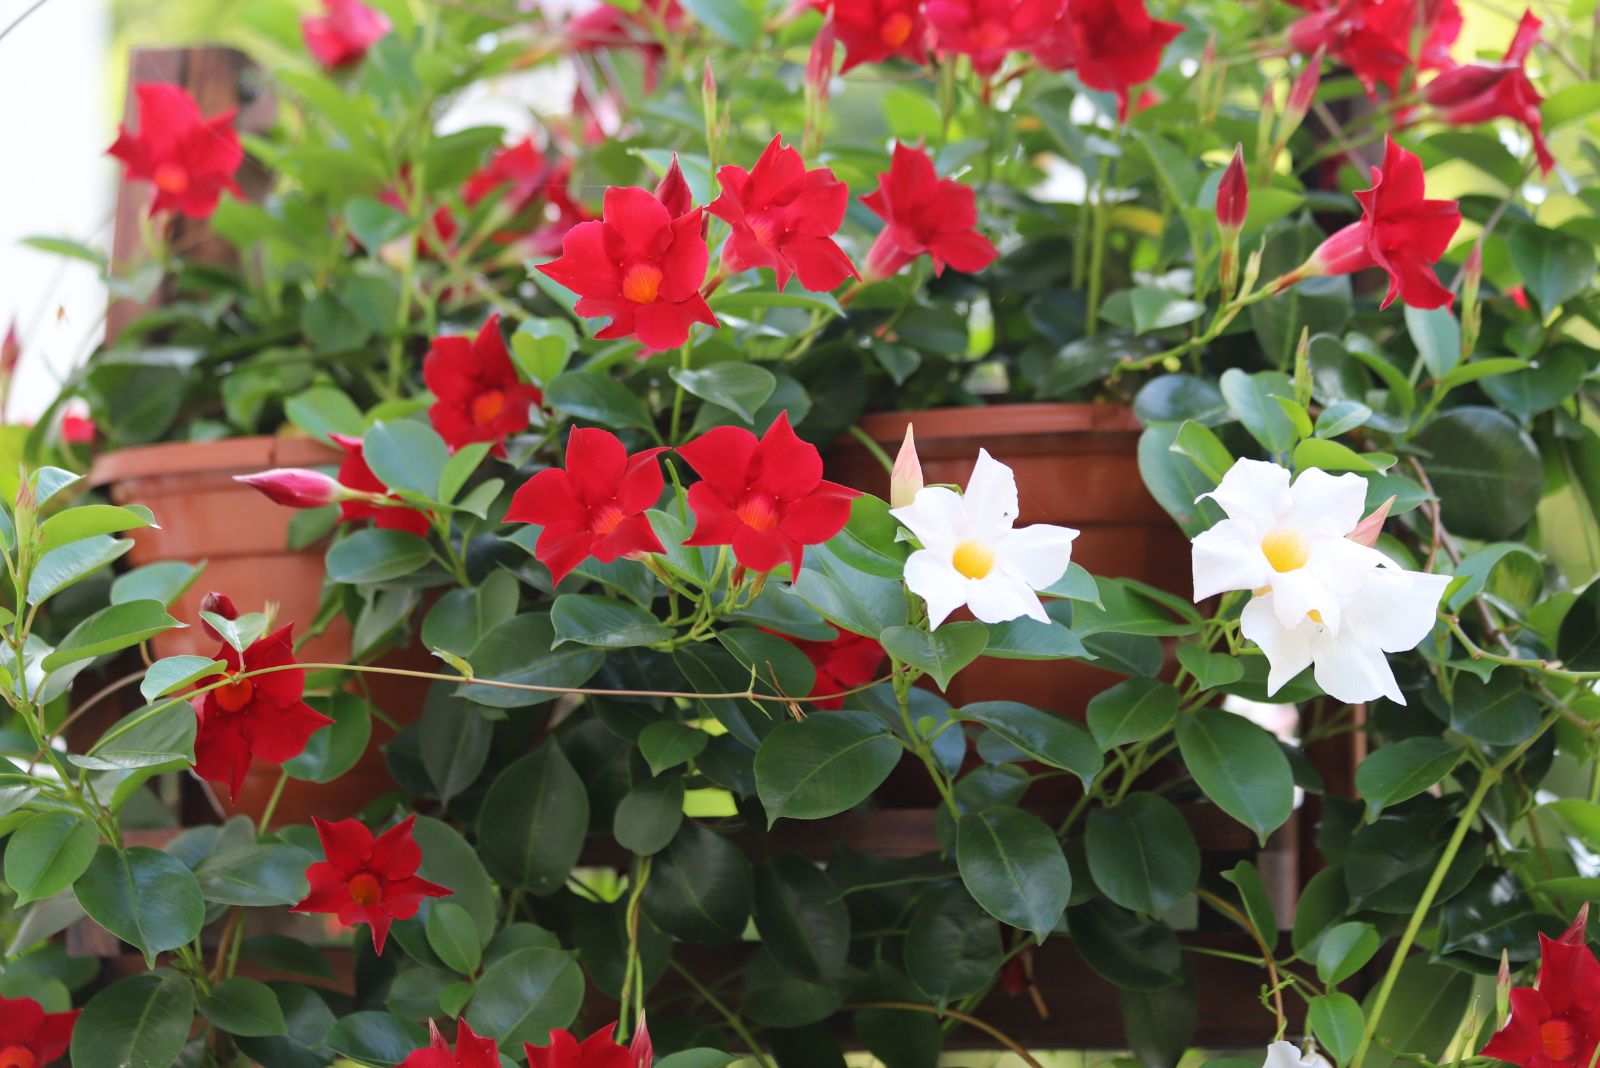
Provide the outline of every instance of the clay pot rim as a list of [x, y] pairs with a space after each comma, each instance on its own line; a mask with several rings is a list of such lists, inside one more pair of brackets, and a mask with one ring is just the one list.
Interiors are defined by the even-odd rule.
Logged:
[[[1111, 403], [1052, 403], [1048, 402], [948, 407], [913, 411], [871, 413], [862, 417], [856, 425], [880, 444], [899, 444], [908, 425], [914, 424], [918, 444], [958, 439], [1008, 437], [1070, 433], [1140, 433], [1144, 428], [1130, 406]], [[839, 445], [860, 444], [848, 433], [840, 439]]]
[[333, 464], [340, 461], [343, 453], [311, 437], [254, 436], [203, 442], [177, 442], [120, 449], [95, 457], [88, 476], [90, 486], [100, 486], [144, 477], [237, 471], [246, 472], [279, 467], [305, 467]]

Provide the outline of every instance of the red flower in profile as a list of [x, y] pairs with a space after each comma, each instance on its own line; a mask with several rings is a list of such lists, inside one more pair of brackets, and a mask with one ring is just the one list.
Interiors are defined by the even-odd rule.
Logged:
[[1392, 139], [1387, 139], [1383, 164], [1373, 168], [1373, 187], [1354, 194], [1363, 207], [1363, 219], [1336, 232], [1319, 246], [1305, 264], [1279, 280], [1277, 288], [1282, 289], [1306, 277], [1345, 274], [1375, 266], [1384, 269], [1391, 281], [1381, 307], [1388, 307], [1398, 296], [1408, 306], [1425, 309], [1447, 306], [1453, 300], [1450, 291], [1440, 284], [1432, 266], [1444, 253], [1461, 222], [1461, 210], [1454, 201], [1426, 199], [1423, 167], [1417, 156], [1400, 148]]
[[169, 209], [194, 218], [205, 218], [213, 214], [224, 190], [243, 195], [233, 176], [244, 159], [243, 147], [232, 123], [237, 109], [230, 108], [208, 119], [203, 117], [196, 102], [179, 86], [162, 83], [135, 84], [140, 128], [136, 135], [123, 127], [107, 154], [123, 162], [125, 179], [150, 181], [157, 190], [148, 212], [153, 215]]
[[822, 479], [822, 461], [817, 448], [795, 436], [785, 411], [781, 413], [761, 439], [742, 427], [716, 427], [676, 450], [702, 479], [688, 490], [688, 502], [698, 522], [686, 546], [731, 545], [738, 563], [752, 570], [768, 572], [787, 562], [795, 579], [802, 568], [803, 545], [823, 543], [840, 531], [849, 519], [851, 499], [859, 494], [855, 490]]
[[[499, 195], [498, 209], [512, 221], [495, 234], [494, 241], [500, 245], [529, 240], [536, 255], [546, 255], [559, 251], [562, 236], [576, 224], [591, 219], [590, 214], [571, 197], [568, 187], [572, 171], [572, 162], [565, 160], [552, 164], [528, 137], [514, 144], [498, 149], [486, 164], [466, 180], [462, 190], [463, 201], [472, 208], [494, 195]], [[554, 208], [554, 218], [546, 217], [549, 208]]]
[[364, 922], [370, 926], [375, 952], [381, 955], [392, 921], [413, 918], [424, 898], [448, 896], [454, 891], [416, 876], [423, 856], [413, 837], [414, 814], [375, 838], [369, 829], [355, 818], [331, 822], [312, 817], [327, 859], [311, 864], [305, 873], [311, 887], [307, 897], [291, 908], [290, 912], [334, 914], [346, 928]]
[[579, 295], [575, 311], [586, 317], [609, 317], [610, 323], [595, 335], [599, 340], [636, 336], [646, 350], [674, 349], [687, 341], [691, 324], [719, 325], [700, 292], [710, 258], [702, 227], [702, 209], [696, 208], [676, 216], [651, 191], [630, 187], [611, 187], [605, 193], [602, 220], [578, 224], [564, 238], [561, 257], [536, 269]]
[[474, 442], [493, 442], [497, 454], [504, 454], [503, 438], [529, 427], [529, 409], [543, 400], [540, 389], [520, 381], [499, 328], [499, 315], [491, 315], [473, 340], [463, 335], [435, 338], [424, 362], [424, 382], [437, 399], [428, 411], [433, 427], [453, 450]]
[[991, 241], [976, 232], [977, 215], [975, 192], [955, 179], [940, 179], [926, 151], [896, 143], [889, 171], [878, 175], [880, 188], [862, 198], [862, 203], [887, 223], [868, 252], [867, 275], [877, 279], [889, 277], [924, 253], [932, 257], [936, 273], [942, 274], [946, 265], [967, 273], [982, 270], [999, 255]]
[[880, 63], [895, 58], [904, 58], [916, 63], [925, 62], [927, 54], [927, 28], [923, 11], [924, 0], [822, 0], [815, 5], [830, 13], [838, 42], [844, 45], [846, 52], [841, 74], [863, 63]]
[[1525, 12], [1503, 61], [1499, 63], [1475, 63], [1448, 69], [1428, 85], [1424, 93], [1426, 101], [1439, 110], [1444, 121], [1458, 125], [1474, 124], [1500, 117], [1510, 118], [1527, 125], [1543, 173], [1547, 175], [1555, 164], [1542, 133], [1541, 97], [1524, 71], [1526, 58], [1540, 38], [1542, 21], [1530, 10]]
[[926, 0], [925, 15], [934, 32], [934, 42], [939, 52], [967, 55], [978, 74], [988, 76], [998, 70], [1010, 51], [1026, 49], [1050, 27], [1060, 9], [1060, 0]]
[[64, 1056], [68, 1051], [73, 1031], [81, 1010], [53, 1013], [46, 1013], [38, 1002], [30, 998], [0, 998], [0, 1068], [39, 1068]]
[[430, 1042], [428, 1047], [411, 1052], [396, 1068], [499, 1068], [500, 1063], [497, 1045], [494, 1039], [476, 1036], [464, 1016], [457, 1020], [454, 1052], [433, 1020], [429, 1020]]
[[381, 496], [396, 502], [393, 506], [381, 504], [371, 500], [349, 497], [340, 501], [340, 523], [372, 520], [377, 527], [407, 532], [419, 536], [426, 536], [432, 527], [429, 516], [424, 512], [407, 505], [378, 478], [364, 458], [361, 438], [331, 433], [331, 438], [345, 453], [338, 475], [338, 483], [347, 489]]
[[251, 644], [242, 654], [225, 643], [212, 658], [225, 662], [228, 681], [193, 698], [197, 719], [194, 770], [204, 779], [228, 784], [231, 796], [236, 796], [252, 758], [280, 764], [301, 754], [313, 732], [333, 721], [303, 702], [305, 671], [296, 667], [241, 679], [240, 674], [295, 664], [289, 624]]
[[1428, 31], [1415, 58], [1412, 53], [1412, 31], [1418, 23], [1417, 0], [1343, 0], [1313, 12], [1297, 20], [1289, 29], [1289, 45], [1307, 56], [1322, 50], [1338, 64], [1348, 67], [1374, 99], [1378, 85], [1384, 85], [1392, 95], [1397, 93], [1401, 77], [1413, 66], [1432, 68], [1449, 65], [1448, 49], [1460, 32], [1461, 17], [1454, 0], [1429, 0]]
[[[810, 696], [837, 694], [863, 686], [875, 678], [886, 654], [876, 638], [841, 630], [836, 638], [826, 641], [809, 641], [786, 635], [780, 635], [805, 654], [815, 668], [816, 680]], [[812, 702], [817, 709], [837, 710], [843, 707], [843, 697], [832, 697]]]
[[552, 580], [558, 584], [580, 563], [591, 556], [607, 564], [632, 553], [661, 553], [665, 551], [643, 512], [659, 500], [665, 483], [656, 457], [663, 448], [648, 448], [630, 457], [618, 437], [602, 429], [574, 428], [569, 435], [565, 469], [551, 468], [538, 472], [515, 493], [506, 515], [507, 521], [542, 525], [534, 555], [551, 570]]
[[722, 167], [717, 174], [723, 192], [706, 210], [733, 227], [723, 254], [727, 270], [735, 273], [754, 268], [773, 268], [779, 292], [796, 273], [805, 289], [817, 292], [831, 291], [849, 277], [860, 277], [850, 259], [833, 240], [848, 207], [849, 189], [826, 167], [807, 170], [798, 150], [782, 146], [780, 136], [773, 138], [751, 171], [732, 165]]
[[1128, 119], [1130, 89], [1152, 78], [1158, 69], [1166, 46], [1184, 30], [1183, 24], [1151, 18], [1143, 0], [1077, 0], [1068, 4], [1033, 53], [1043, 66], [1057, 70], [1075, 68], [1081, 81], [1091, 88], [1116, 94], [1120, 121]]
[[248, 475], [234, 476], [234, 481], [249, 485], [280, 506], [298, 509], [309, 509], [323, 507], [341, 499], [344, 487], [336, 480], [317, 470], [302, 468], [277, 468]]
[[616, 1024], [611, 1024], [592, 1034], [581, 1044], [566, 1030], [551, 1031], [549, 1044], [539, 1048], [527, 1043], [524, 1048], [530, 1068], [650, 1068], [653, 1062], [652, 1044], [642, 1017], [629, 1047], [619, 1046], [614, 1039]]
[[301, 25], [307, 50], [326, 69], [335, 70], [355, 65], [360, 62], [372, 45], [389, 33], [392, 27], [386, 16], [357, 0], [322, 0], [323, 14], [302, 16]]
[[1479, 1055], [1496, 1058], [1524, 1068], [1589, 1068], [1600, 1040], [1600, 964], [1585, 943], [1586, 905], [1570, 928], [1557, 940], [1540, 934], [1541, 960], [1535, 988], [1517, 987], [1510, 991], [1511, 1017], [1484, 1047]]

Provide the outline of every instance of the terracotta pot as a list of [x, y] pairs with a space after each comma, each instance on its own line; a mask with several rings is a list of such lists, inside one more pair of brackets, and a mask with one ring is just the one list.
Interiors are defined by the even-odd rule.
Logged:
[[[162, 634], [151, 641], [156, 656], [215, 653], [215, 646], [197, 625], [201, 600], [210, 589], [226, 593], [240, 611], [257, 611], [275, 603], [278, 624], [293, 621], [302, 633], [316, 616], [324, 574], [322, 548], [288, 549], [288, 528], [295, 511], [274, 504], [256, 490], [232, 480], [234, 476], [277, 467], [311, 467], [337, 464], [340, 453], [308, 438], [256, 437], [211, 442], [165, 444], [110, 452], [96, 460], [90, 475], [92, 484], [106, 486], [116, 504], [145, 504], [161, 526], [132, 532], [135, 544], [127, 558], [134, 567], [161, 561], [207, 562], [202, 576], [172, 605], [171, 614], [192, 626]], [[349, 816], [394, 787], [380, 749], [394, 734], [375, 720], [371, 744], [356, 766], [335, 782], [319, 784], [291, 780], [276, 810], [275, 823], [303, 822], [313, 813], [328, 819]], [[420, 715], [427, 685], [426, 681], [373, 675], [366, 677], [371, 700], [394, 720], [405, 724]], [[298, 648], [304, 661], [342, 663], [351, 658], [350, 629], [342, 616]], [[276, 764], [253, 764], [234, 804], [223, 803], [227, 809], [259, 817], [281, 773]], [[381, 662], [411, 668], [432, 668], [432, 661], [420, 647], [395, 652]]]
[[[1043, 522], [1079, 529], [1071, 558], [1097, 576], [1135, 578], [1182, 595], [1190, 584], [1188, 543], [1177, 526], [1146, 490], [1138, 470], [1136, 447], [1142, 427], [1128, 407], [1100, 404], [1018, 404], [873, 414], [859, 425], [892, 456], [912, 423], [926, 482], [966, 484], [981, 446], [1015, 471], [1019, 489], [1020, 525]], [[982, 700], [1014, 700], [1083, 720], [1087, 701], [1122, 677], [1076, 661], [1036, 662], [981, 658], [954, 678], [945, 697], [955, 706]], [[882, 496], [888, 493], [888, 476], [878, 461], [854, 439], [844, 439], [829, 453], [829, 477]]]

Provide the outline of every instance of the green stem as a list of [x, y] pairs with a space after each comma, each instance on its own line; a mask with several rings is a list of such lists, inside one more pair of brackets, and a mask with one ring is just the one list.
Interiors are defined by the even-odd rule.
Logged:
[[1111, 162], [1109, 157], [1102, 157], [1093, 193], [1091, 219], [1090, 256], [1087, 275], [1088, 292], [1085, 330], [1090, 338], [1097, 335], [1099, 310], [1104, 286], [1103, 277], [1107, 228], [1105, 187], [1110, 177]]
[[644, 1014], [643, 997], [643, 968], [639, 948], [640, 913], [642, 894], [650, 873], [651, 857], [647, 856], [635, 860], [633, 885], [630, 891], [627, 908], [627, 920], [628, 942], [627, 959], [621, 993], [618, 1020], [623, 1036], [631, 1034], [638, 1028], [629, 1026], [629, 1011], [634, 992], [633, 987], [638, 985], [638, 997], [635, 1003], [641, 1020]]
[[[684, 388], [680, 383], [674, 382], [675, 388], [671, 412], [669, 442], [674, 445], [679, 443], [681, 417], [685, 392]], [[680, 370], [687, 372], [690, 366], [691, 345], [687, 340], [680, 350], [679, 365]]]
[[709, 1006], [721, 1016], [740, 1040], [745, 1043], [753, 1059], [764, 1068], [773, 1068], [772, 1063], [740, 1019], [689, 971], [677, 962], [672, 960], [671, 966], [705, 1002]]
[[264, 809], [258, 824], [258, 832], [264, 834], [269, 828], [273, 817], [290, 778], [287, 769], [282, 770]]
[[892, 474], [894, 466], [894, 461], [884, 449], [858, 424], [852, 424], [849, 431], [879, 463], [885, 471]]

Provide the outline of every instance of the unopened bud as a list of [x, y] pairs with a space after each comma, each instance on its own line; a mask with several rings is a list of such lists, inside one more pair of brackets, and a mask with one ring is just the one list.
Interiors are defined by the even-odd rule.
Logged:
[[1479, 301], [1483, 272], [1481, 244], [1475, 242], [1463, 269], [1461, 319], [1462, 328], [1461, 341], [1461, 356], [1463, 360], [1469, 359], [1474, 350], [1481, 331], [1482, 309]]
[[679, 218], [688, 213], [694, 206], [693, 196], [680, 165], [677, 154], [675, 152], [670, 166], [655, 189], [655, 196], [667, 209], [672, 218]]
[[22, 350], [15, 319], [14, 318], [0, 345], [0, 372], [9, 375], [14, 374], [20, 358]]
[[1235, 151], [1219, 182], [1216, 203], [1216, 212], [1218, 224], [1225, 234], [1230, 232], [1236, 237], [1243, 228], [1248, 209], [1249, 197], [1249, 184], [1245, 169], [1242, 145], [1236, 144]]
[[238, 618], [239, 614], [235, 606], [229, 597], [217, 591], [211, 591], [206, 594], [200, 605], [202, 631], [208, 637], [219, 642], [224, 641], [223, 637], [205, 618], [206, 613], [230, 620]]
[[1283, 145], [1299, 127], [1312, 107], [1320, 84], [1325, 49], [1320, 47], [1308, 61], [1294, 81], [1288, 96], [1285, 110], [1279, 127], [1278, 144]]
[[1397, 497], [1392, 495], [1371, 513], [1360, 521], [1347, 537], [1351, 540], [1368, 547], [1375, 546], [1381, 534], [1383, 526]]
[[913, 425], [908, 424], [902, 444], [892, 469], [890, 483], [890, 504], [893, 509], [910, 506], [924, 486], [924, 477], [915, 445]]
[[807, 91], [817, 103], [828, 101], [833, 71], [837, 38], [833, 19], [829, 18], [823, 24], [813, 43], [808, 59], [806, 78]]
[[280, 468], [249, 475], [235, 476], [235, 480], [251, 486], [276, 503], [287, 507], [305, 509], [321, 507], [354, 495], [334, 479], [318, 471], [299, 468]]

